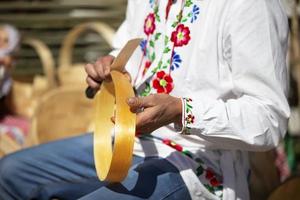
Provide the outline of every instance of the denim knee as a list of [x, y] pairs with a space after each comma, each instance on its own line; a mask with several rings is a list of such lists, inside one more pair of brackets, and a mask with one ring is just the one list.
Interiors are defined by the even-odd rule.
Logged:
[[3, 184], [7, 185], [5, 184], [7, 183], [14, 179], [13, 177], [16, 175], [19, 167], [18, 166], [20, 163], [17, 158], [13, 158], [16, 156], [12, 155], [9, 155], [5, 157], [1, 159], [0, 160], [0, 181], [1, 185]]
[[22, 183], [22, 181], [20, 178], [20, 174], [22, 173], [20, 169], [22, 169], [22, 162], [19, 162], [19, 157], [14, 154], [12, 154], [0, 159], [0, 199], [8, 199], [6, 200], [13, 199], [20, 199], [20, 193], [15, 190], [21, 185], [26, 185], [26, 183]]

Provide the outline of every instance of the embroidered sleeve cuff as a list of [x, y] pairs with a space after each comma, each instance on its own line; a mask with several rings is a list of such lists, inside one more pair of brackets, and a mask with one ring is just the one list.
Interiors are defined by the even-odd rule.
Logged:
[[195, 120], [195, 117], [193, 113], [193, 108], [192, 104], [193, 100], [190, 98], [182, 98], [182, 130], [182, 134], [186, 134], [187, 135], [191, 134], [191, 125], [194, 124]]

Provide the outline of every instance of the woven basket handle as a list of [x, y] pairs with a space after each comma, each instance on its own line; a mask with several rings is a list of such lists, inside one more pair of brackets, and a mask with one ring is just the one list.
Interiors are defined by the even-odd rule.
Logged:
[[24, 38], [22, 41], [22, 43], [31, 47], [36, 51], [41, 61], [42, 65], [43, 71], [47, 79], [49, 86], [49, 87], [53, 88], [56, 84], [55, 77], [55, 64], [53, 56], [50, 50], [47, 45], [43, 42], [37, 39], [33, 38]]
[[68, 68], [71, 66], [72, 62], [72, 54], [74, 46], [76, 40], [82, 33], [87, 31], [90, 30], [94, 31], [103, 37], [107, 43], [111, 46], [112, 44], [113, 36], [115, 32], [110, 26], [104, 23], [100, 22], [90, 22], [86, 23], [80, 24], [76, 26], [68, 33], [63, 42], [62, 49], [61, 47], [59, 58], [59, 68]]

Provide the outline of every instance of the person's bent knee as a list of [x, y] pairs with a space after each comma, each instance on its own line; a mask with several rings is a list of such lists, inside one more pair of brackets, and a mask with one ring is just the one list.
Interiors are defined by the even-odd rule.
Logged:
[[0, 160], [0, 181], [1, 185], [5, 185], [7, 187], [13, 183], [11, 182], [18, 180], [18, 175], [20, 171], [21, 168], [22, 170], [22, 162], [19, 162], [18, 156], [17, 156], [14, 154], [10, 155], [9, 155], [1, 159]]
[[23, 166], [22, 162], [20, 162], [20, 158], [17, 154], [12, 154], [0, 159], [0, 199], [8, 199], [6, 200], [13, 199], [20, 199], [22, 191], [17, 191], [17, 189], [22, 185], [26, 185], [26, 184], [25, 180], [21, 178], [21, 173], [25, 173], [20, 170], [24, 167]]

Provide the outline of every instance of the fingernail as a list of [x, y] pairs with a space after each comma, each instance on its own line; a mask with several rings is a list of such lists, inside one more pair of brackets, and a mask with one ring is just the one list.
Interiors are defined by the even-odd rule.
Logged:
[[128, 104], [133, 105], [135, 102], [135, 98], [132, 97], [127, 100]]

